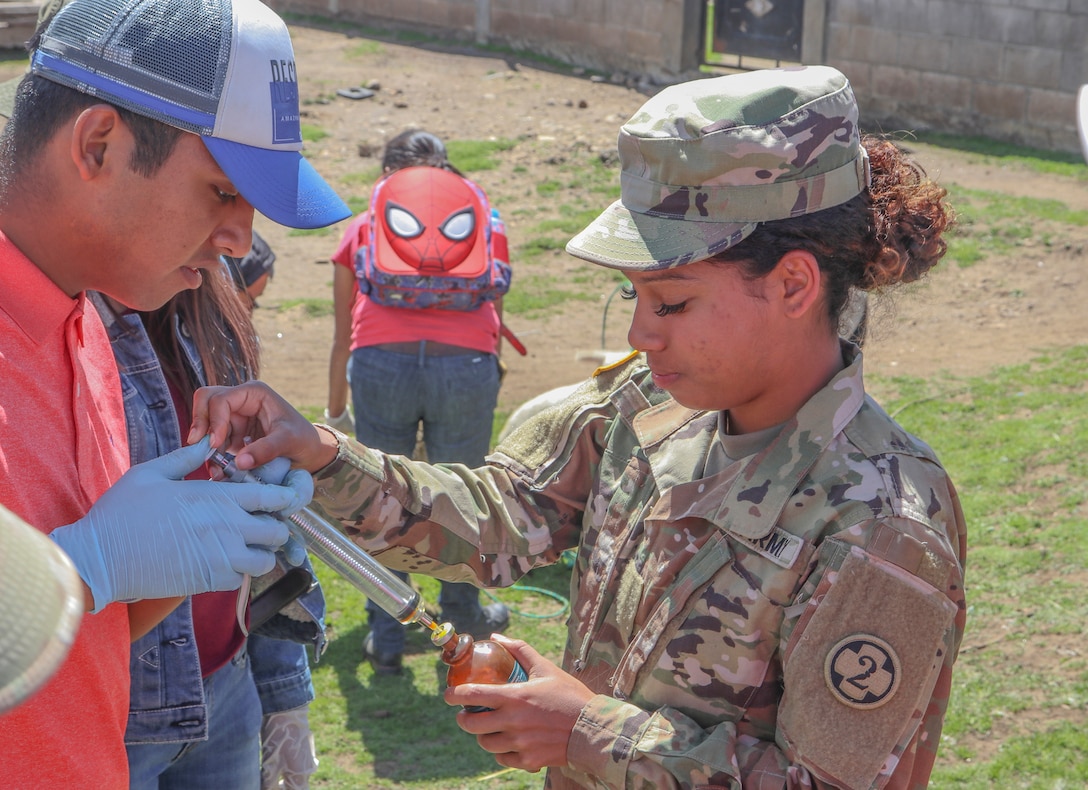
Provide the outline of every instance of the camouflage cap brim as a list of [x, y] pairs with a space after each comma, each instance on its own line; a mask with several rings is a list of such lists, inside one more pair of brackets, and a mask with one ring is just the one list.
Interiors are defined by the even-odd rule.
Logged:
[[569, 254], [609, 268], [649, 271], [674, 267], [709, 258], [740, 242], [754, 230], [758, 223], [726, 223], [692, 222], [632, 212], [619, 199], [607, 209], [588, 227], [568, 242], [566, 249]]

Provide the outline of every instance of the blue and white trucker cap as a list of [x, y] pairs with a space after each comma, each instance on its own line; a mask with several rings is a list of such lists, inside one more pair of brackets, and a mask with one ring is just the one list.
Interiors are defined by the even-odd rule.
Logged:
[[51, 21], [31, 58], [30, 72], [131, 111], [201, 136], [214, 159], [246, 200], [269, 219], [296, 228], [318, 228], [350, 217], [350, 209], [302, 156], [298, 85], [293, 50], [287, 27], [277, 14], [258, 0], [70, 0]]

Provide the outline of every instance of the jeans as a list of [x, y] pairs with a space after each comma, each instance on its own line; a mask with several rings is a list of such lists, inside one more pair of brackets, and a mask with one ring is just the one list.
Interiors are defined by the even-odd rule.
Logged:
[[251, 634], [248, 640], [247, 651], [250, 658], [252, 675], [264, 715], [294, 709], [310, 703], [314, 698], [314, 693], [307, 651], [304, 645], [294, 642]]
[[230, 788], [234, 790], [258, 790], [260, 783], [260, 732], [262, 717], [260, 701], [252, 677], [247, 653], [244, 647], [225, 665], [204, 680], [209, 732], [219, 733], [213, 741], [203, 740], [178, 743], [137, 744], [127, 746], [130, 769], [130, 790], [187, 790], [191, 788]]
[[[368, 346], [353, 350], [349, 370], [358, 441], [383, 452], [413, 457], [419, 424], [423, 422], [423, 439], [429, 463], [462, 463], [474, 468], [483, 464], [490, 447], [493, 419], [500, 384], [497, 357], [468, 349], [464, 355], [444, 356], [398, 353]], [[368, 600], [367, 609], [376, 652], [384, 654], [403, 653], [406, 627]], [[479, 607], [479, 592], [472, 584], [442, 582], [439, 604], [443, 610], [471, 610]], [[397, 573], [407, 581], [407, 573]]]

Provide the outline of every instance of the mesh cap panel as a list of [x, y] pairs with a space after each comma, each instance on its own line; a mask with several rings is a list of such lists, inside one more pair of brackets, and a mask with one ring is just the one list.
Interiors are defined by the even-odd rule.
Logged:
[[289, 32], [281, 17], [259, 0], [69, 0], [49, 25], [31, 59], [32, 73], [131, 111], [200, 136], [223, 172], [253, 207], [276, 222], [299, 228], [321, 227], [349, 217], [351, 211], [302, 155], [298, 83]]
[[0, 712], [8, 710], [26, 699], [46, 682], [68, 654], [82, 616], [84, 603], [81, 580], [71, 562], [55, 543], [0, 505], [0, 551], [4, 571], [0, 576]]
[[198, 134], [211, 134], [229, 63], [232, 27], [230, 3], [219, 0], [203, 0], [199, 3], [151, 2], [144, 0], [99, 0], [93, 3], [70, 3], [56, 16], [40, 42], [36, 71], [49, 79], [103, 99], [133, 111]]

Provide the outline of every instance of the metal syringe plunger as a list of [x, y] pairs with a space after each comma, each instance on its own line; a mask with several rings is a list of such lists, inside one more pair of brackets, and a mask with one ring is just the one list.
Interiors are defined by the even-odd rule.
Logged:
[[[439, 627], [426, 611], [421, 595], [409, 585], [359, 547], [327, 520], [307, 506], [292, 515], [273, 514], [287, 523], [292, 534], [304, 544], [307, 550], [362, 592], [375, 604], [403, 624], [416, 622], [433, 631]], [[238, 469], [230, 453], [214, 450], [207, 460], [222, 470], [227, 479], [236, 482], [263, 482], [255, 473]]]

